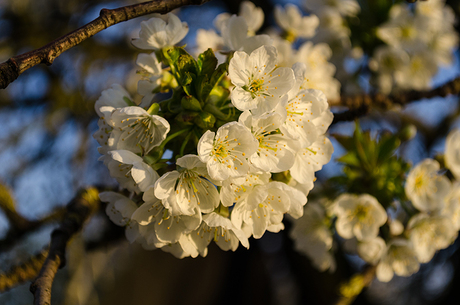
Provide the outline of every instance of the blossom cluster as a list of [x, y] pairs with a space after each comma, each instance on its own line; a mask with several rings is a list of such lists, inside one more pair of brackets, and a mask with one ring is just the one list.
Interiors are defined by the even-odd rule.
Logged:
[[[278, 52], [267, 35], [251, 36], [247, 34], [256, 31], [260, 25], [260, 11], [245, 4], [243, 14], [258, 16], [247, 23], [241, 16], [219, 16], [219, 23], [228, 62], [216, 67], [217, 60], [211, 50], [204, 51], [195, 61], [182, 47], [172, 47], [187, 35], [188, 27], [173, 14], [167, 14], [167, 20], [155, 17], [142, 23], [139, 38], [133, 40], [133, 45], [144, 50], [153, 50], [152, 54], [140, 53], [137, 59], [143, 79], [138, 82], [138, 93], [143, 96], [141, 104], [136, 106], [128, 92], [118, 84], [103, 92], [95, 105], [99, 117], [99, 129], [94, 135], [100, 145], [101, 159], [124, 191], [100, 193], [100, 199], [107, 204], [106, 212], [113, 222], [126, 228], [126, 237], [131, 242], [137, 242], [147, 249], [159, 248], [180, 258], [206, 256], [209, 244], [213, 241], [223, 250], [236, 250], [241, 242], [244, 247], [249, 248], [248, 237], [261, 238], [266, 231], [277, 232], [285, 228], [282, 221], [285, 213], [295, 218], [301, 217], [317, 171], [330, 160], [334, 148], [325, 133], [333, 118], [325, 94], [304, 84], [309, 68], [303, 63], [296, 63], [291, 67], [281, 67], [278, 63]], [[158, 92], [172, 92], [171, 99], [158, 102], [152, 101]], [[285, 179], [275, 179], [272, 174], [281, 174]], [[184, 141], [181, 145], [172, 146], [176, 140]], [[168, 147], [172, 147], [172, 157], [168, 157]], [[195, 145], [188, 145], [190, 140], [195, 138]]]
[[356, 254], [367, 263], [376, 266], [376, 277], [383, 282], [389, 282], [395, 274], [399, 276], [409, 276], [419, 270], [420, 264], [429, 262], [438, 250], [446, 248], [454, 242], [460, 229], [460, 130], [454, 130], [448, 135], [445, 150], [445, 165], [452, 175], [450, 180], [442, 171], [438, 161], [428, 158], [420, 162], [408, 173], [405, 185], [405, 193], [407, 200], [403, 202], [395, 202], [393, 206], [385, 209], [376, 198], [368, 194], [344, 194], [333, 200], [322, 200], [311, 202], [306, 206], [304, 216], [294, 222], [293, 230], [289, 233], [295, 242], [296, 249], [309, 257], [317, 268], [322, 271], [326, 270], [335, 271], [334, 250], [334, 232], [345, 240], [344, 247], [350, 252]]
[[458, 45], [458, 37], [454, 28], [455, 15], [452, 9], [442, 0], [434, 1], [418, 1], [413, 7], [404, 3], [393, 5], [389, 13], [389, 20], [380, 26], [377, 30], [377, 35], [385, 44], [376, 48], [369, 63], [369, 67], [376, 73], [375, 82], [382, 93], [387, 94], [395, 89], [412, 90], [425, 90], [430, 88], [432, 77], [438, 72], [438, 66], [451, 64], [453, 59], [452, 49]]
[[[274, 12], [276, 22], [281, 30], [271, 29], [266, 34], [256, 35], [264, 20], [264, 12], [250, 1], [242, 1], [238, 15], [231, 16], [225, 13], [219, 15], [214, 19], [214, 24], [217, 31], [200, 29], [197, 33], [197, 51], [201, 52], [211, 47], [215, 52], [242, 51], [250, 52], [260, 46], [264, 45], [276, 47], [278, 54], [278, 66], [283, 67], [291, 67], [296, 63], [301, 63], [305, 65], [303, 72], [303, 81], [300, 85], [302, 89], [314, 89], [321, 90], [326, 96], [328, 100], [338, 100], [340, 96], [340, 83], [334, 76], [336, 68], [329, 60], [332, 55], [332, 51], [328, 44], [323, 41], [315, 44], [313, 40], [316, 36], [320, 18], [313, 14], [304, 16], [298, 7], [292, 4], [288, 4], [284, 7], [276, 6]], [[300, 38], [304, 42], [297, 48], [296, 43]], [[322, 41], [320, 38], [314, 41]]]
[[[337, 74], [332, 76], [340, 80], [344, 92], [354, 94], [362, 92], [361, 86], [354, 80], [354, 76], [363, 72], [367, 74], [370, 68], [371, 73], [370, 82], [380, 93], [388, 94], [403, 90], [425, 90], [431, 88], [431, 80], [436, 74], [440, 66], [450, 65], [453, 60], [453, 52], [458, 45], [459, 39], [454, 27], [455, 23], [455, 16], [451, 7], [447, 5], [445, 0], [418, 1], [414, 4], [395, 2], [384, 2], [348, 0], [325, 1], [313, 0], [304, 0], [304, 7], [307, 11], [318, 16], [319, 22], [316, 35], [310, 40], [316, 44], [326, 43], [333, 52], [327, 59], [337, 67]], [[355, 64], [347, 67], [346, 62]]]

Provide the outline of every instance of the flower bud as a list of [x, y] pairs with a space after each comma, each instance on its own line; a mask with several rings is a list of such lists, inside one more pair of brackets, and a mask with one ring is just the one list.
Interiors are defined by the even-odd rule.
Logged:
[[200, 103], [195, 97], [191, 96], [184, 96], [181, 101], [181, 104], [184, 109], [195, 111], [201, 111], [202, 109]]
[[197, 116], [195, 117], [194, 121], [196, 125], [203, 129], [209, 129], [213, 127], [216, 121], [216, 118], [211, 114], [206, 112], [202, 112]]
[[402, 140], [400, 141], [408, 141], [415, 137], [417, 130], [415, 126], [411, 124], [405, 126], [400, 130], [399, 134], [399, 138]]

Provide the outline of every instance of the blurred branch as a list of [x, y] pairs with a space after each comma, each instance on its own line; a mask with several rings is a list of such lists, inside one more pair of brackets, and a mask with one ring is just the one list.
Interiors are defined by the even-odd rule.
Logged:
[[34, 305], [40, 305], [51, 304], [51, 289], [54, 277], [58, 269], [65, 266], [65, 253], [67, 244], [71, 237], [83, 227], [84, 222], [88, 219], [91, 214], [97, 210], [99, 206], [98, 191], [96, 188], [90, 188], [80, 192], [68, 205], [66, 213], [59, 227], [52, 232], [49, 252], [37, 278], [31, 283], [30, 290], [34, 296]]
[[44, 249], [43, 251], [38, 254], [33, 256], [28, 260], [20, 265], [12, 267], [9, 271], [0, 275], [0, 293], [8, 290], [15, 286], [16, 286], [33, 279], [38, 275], [38, 273], [42, 266], [48, 253], [48, 249]]
[[61, 219], [65, 213], [65, 208], [58, 207], [49, 214], [41, 219], [36, 221], [31, 221], [26, 219], [19, 215], [18, 215], [25, 222], [19, 227], [12, 224], [6, 235], [4, 239], [0, 240], [0, 253], [8, 250], [12, 246], [19, 241], [22, 236], [42, 226]]
[[365, 267], [363, 272], [352, 276], [349, 281], [345, 283], [340, 286], [340, 296], [339, 300], [334, 305], [347, 305], [352, 304], [353, 301], [359, 296], [363, 289], [369, 286], [373, 280], [375, 276], [376, 266], [371, 266], [369, 265]]
[[25, 234], [34, 230], [43, 225], [51, 222], [60, 219], [64, 213], [64, 208], [57, 208], [48, 215], [39, 220], [32, 221], [25, 218], [16, 211], [14, 200], [9, 189], [7, 187], [0, 183], [0, 209], [2, 209], [10, 223], [10, 227], [4, 239], [0, 240], [0, 253], [7, 250]]
[[26, 219], [17, 213], [15, 206], [14, 200], [9, 189], [4, 185], [0, 182], [0, 209], [2, 209], [10, 223], [11, 226], [19, 230], [23, 230], [27, 228], [31, 225], [31, 222]]
[[142, 16], [153, 13], [160, 13], [164, 14], [174, 9], [187, 5], [200, 5], [211, 0], [155, 0], [148, 2], [141, 3], [114, 9], [102, 9], [99, 17], [87, 24], [74, 31], [67, 34], [38, 49], [11, 58], [0, 65], [0, 89], [6, 88], [9, 84], [15, 80], [26, 70], [41, 63], [51, 65], [58, 56], [65, 51], [75, 46], [99, 32], [113, 25]]
[[335, 105], [347, 106], [348, 110], [334, 115], [333, 124], [342, 121], [350, 121], [367, 114], [374, 107], [383, 110], [387, 110], [395, 105], [399, 105], [403, 106], [414, 101], [440, 96], [438, 97], [444, 97], [451, 94], [456, 95], [460, 93], [460, 77], [458, 77], [451, 81], [450, 81], [443, 85], [434, 89], [426, 91], [409, 91], [397, 93], [389, 96], [378, 93], [374, 95], [362, 95], [343, 97], [338, 103], [333, 104]]

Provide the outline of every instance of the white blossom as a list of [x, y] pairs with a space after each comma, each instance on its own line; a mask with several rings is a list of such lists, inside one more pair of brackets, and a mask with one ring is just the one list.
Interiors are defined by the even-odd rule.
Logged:
[[221, 181], [231, 177], [245, 176], [249, 169], [249, 165], [247, 158], [253, 155], [256, 151], [258, 146], [258, 142], [248, 129], [243, 125], [237, 122], [229, 122], [220, 127], [215, 134], [209, 130], [204, 133], [198, 142], [197, 151], [201, 160], [207, 164], [207, 168], [210, 178]]
[[243, 231], [235, 227], [229, 219], [216, 213], [212, 213], [203, 216], [203, 221], [198, 229], [191, 233], [191, 237], [196, 245], [201, 256], [206, 256], [207, 252], [207, 247], [213, 239], [219, 247], [225, 251], [231, 250], [235, 252], [240, 242], [245, 248], [249, 248], [249, 242]]
[[431, 78], [435, 75], [438, 70], [438, 68], [434, 58], [430, 52], [419, 52], [412, 55], [408, 63], [395, 72], [395, 80], [397, 85], [402, 89], [425, 90], [431, 88]]
[[250, 35], [253, 35], [259, 30], [263, 23], [264, 19], [264, 13], [262, 9], [262, 8], [254, 6], [256, 5], [250, 1], [242, 1], [240, 5], [239, 13], [238, 15], [244, 18], [248, 26], [248, 31]]
[[126, 197], [118, 193], [112, 192], [103, 192], [99, 194], [100, 201], [108, 203], [106, 207], [106, 213], [112, 222], [119, 226], [125, 226], [125, 235], [131, 244], [139, 237], [139, 233], [138, 226], [136, 222], [131, 220], [131, 216], [137, 208], [137, 205], [133, 201]]
[[164, 206], [170, 210], [172, 215], [190, 215], [195, 214], [196, 209], [204, 213], [210, 213], [219, 205], [219, 194], [214, 184], [209, 181], [210, 178], [207, 172], [206, 165], [195, 155], [186, 155], [176, 160], [176, 164], [179, 170], [170, 171], [163, 175], [155, 184], [155, 196], [162, 200]]
[[305, 206], [304, 216], [294, 221], [292, 228], [289, 234], [294, 241], [295, 249], [309, 257], [312, 261], [313, 265], [321, 271], [329, 269], [332, 273], [335, 269], [335, 259], [331, 252], [333, 244], [333, 236], [329, 226], [329, 222], [324, 208], [319, 202], [311, 202]]
[[232, 92], [231, 96], [232, 104], [241, 111], [250, 110], [254, 116], [260, 116], [266, 113], [273, 111], [280, 101], [280, 98], [290, 90], [294, 84], [295, 79], [292, 69], [284, 67], [277, 68], [277, 52], [275, 47], [269, 46], [262, 46], [249, 55], [244, 52], [235, 52], [229, 66], [229, 76], [235, 87]]
[[283, 123], [282, 116], [276, 113], [274, 113], [262, 116], [257, 119], [248, 111], [244, 111], [239, 118], [239, 122], [248, 128], [252, 133], [258, 142], [258, 151], [249, 158], [250, 162], [256, 167], [265, 172], [273, 172], [275, 173], [285, 171], [291, 168], [294, 162], [295, 154], [299, 147], [296, 141], [279, 131], [279, 129]]
[[151, 151], [154, 147], [159, 146], [166, 136], [170, 129], [170, 126], [167, 120], [160, 116], [150, 114], [145, 110], [139, 107], [134, 106], [118, 109], [112, 113], [112, 122], [114, 130], [112, 131], [111, 138], [117, 141], [115, 148], [129, 150], [135, 153], [139, 153], [146, 154]]
[[[324, 134], [330, 123], [317, 121], [315, 119], [319, 119], [328, 108], [328, 105], [326, 97], [321, 91], [312, 89], [308, 90], [302, 90], [295, 93], [295, 95], [291, 97], [291, 92], [296, 91], [292, 89], [289, 93], [289, 100], [282, 100], [275, 111], [281, 114], [285, 119], [284, 123], [281, 125], [280, 130], [285, 134], [299, 141], [300, 147], [308, 147], [316, 140], [319, 135]], [[326, 126], [321, 126], [320, 131], [316, 126], [315, 122], [328, 125]]]
[[415, 17], [405, 4], [397, 4], [392, 6], [389, 13], [390, 17], [389, 21], [379, 26], [376, 33], [379, 38], [389, 45], [407, 50], [415, 50], [423, 46], [423, 40], [428, 37], [421, 32], [421, 29], [417, 27], [417, 23], [415, 21]]
[[172, 244], [168, 244], [162, 247], [161, 250], [165, 252], [173, 254], [175, 257], [181, 259], [186, 257], [190, 257], [196, 258], [199, 254], [198, 250], [195, 245], [191, 238], [191, 234], [182, 234], [178, 242]]
[[376, 48], [372, 57], [369, 62], [369, 68], [374, 71], [378, 73], [377, 80], [377, 84], [380, 90], [384, 94], [388, 94], [392, 91], [394, 84], [394, 73], [399, 70], [403, 67], [408, 65], [410, 61], [409, 55], [402, 49], [384, 45]]
[[394, 274], [407, 277], [415, 273], [419, 270], [420, 265], [415, 254], [415, 253], [408, 240], [402, 239], [394, 239], [389, 242], [386, 250], [376, 269], [376, 276], [379, 281], [384, 282], [389, 282], [393, 278]]
[[367, 194], [360, 195], [348, 194], [344, 194], [336, 199], [335, 206], [335, 212], [337, 216], [336, 227], [338, 234], [344, 238], [348, 239], [356, 237], [358, 241], [373, 239], [377, 237], [379, 229], [387, 220], [387, 215], [385, 209], [380, 204], [375, 197]]
[[421, 211], [428, 212], [442, 208], [444, 199], [451, 189], [451, 182], [444, 176], [439, 174], [440, 166], [438, 162], [432, 159], [424, 159], [409, 172], [405, 186], [405, 192], [408, 198], [411, 200], [414, 207]]
[[294, 58], [295, 63], [296, 62], [304, 63], [306, 66], [298, 65], [292, 67], [295, 68], [296, 79], [301, 80], [300, 89], [314, 89], [321, 90], [329, 100], [338, 100], [340, 96], [340, 83], [334, 76], [336, 69], [332, 63], [328, 62], [332, 55], [332, 50], [327, 44], [323, 43], [314, 44], [311, 42], [306, 42], [300, 46], [300, 47]]
[[132, 214], [131, 219], [135, 220], [139, 224], [140, 228], [144, 228], [141, 232], [148, 245], [153, 245], [158, 248], [179, 242], [183, 234], [187, 234], [198, 228], [202, 220], [201, 213], [195, 210], [195, 213], [190, 215], [172, 215], [169, 209], [165, 208], [162, 204], [161, 200], [154, 195], [154, 188], [150, 187], [146, 191], [143, 196], [144, 203]]
[[274, 12], [276, 21], [281, 28], [294, 37], [309, 38], [313, 37], [319, 24], [319, 20], [317, 16], [313, 15], [303, 17], [299, 9], [296, 5], [287, 4], [284, 10], [281, 6], [277, 5]]
[[347, 16], [356, 16], [360, 12], [360, 8], [359, 4], [357, 0], [330, 0], [326, 1], [322, 0], [304, 0], [304, 6], [309, 10], [315, 12], [319, 12], [325, 9], [330, 8], [337, 10], [341, 14]]
[[272, 45], [272, 39], [267, 35], [262, 35], [248, 36], [248, 26], [245, 19], [239, 16], [233, 15], [222, 23], [221, 29], [221, 33], [223, 40], [225, 46], [224, 51], [241, 51], [245, 52], [249, 54], [258, 48], [265, 45]]
[[141, 106], [149, 107], [154, 95], [154, 90], [158, 88], [161, 84], [163, 73], [162, 67], [155, 54], [155, 52], [150, 53], [152, 54], [140, 53], [137, 58], [136, 64], [143, 69], [142, 73], [143, 79], [138, 82], [138, 93], [143, 96]]
[[445, 197], [444, 201], [444, 205], [442, 209], [438, 211], [439, 215], [447, 217], [451, 220], [456, 231], [460, 230], [460, 182], [456, 181], [452, 187], [451, 192]]
[[220, 199], [223, 206], [227, 207], [231, 206], [235, 203], [245, 200], [250, 193], [252, 189], [256, 186], [260, 184], [268, 184], [270, 177], [270, 173], [265, 173], [259, 174], [250, 172], [245, 176], [233, 178], [229, 178], [223, 181], [222, 182], [222, 186], [220, 192]]
[[365, 261], [373, 265], [377, 263], [386, 251], [386, 245], [384, 240], [380, 237], [376, 237], [371, 239], [358, 242], [357, 247], [357, 251], [359, 256]]
[[233, 209], [231, 217], [233, 222], [237, 228], [242, 228], [244, 223], [248, 225], [253, 236], [258, 239], [262, 237], [266, 230], [273, 232], [277, 232], [284, 228], [282, 221], [284, 214], [292, 211], [293, 216], [297, 218], [301, 216], [302, 212], [298, 211], [306, 204], [306, 198], [304, 194], [299, 191], [280, 182], [273, 181], [267, 184], [259, 185], [254, 187], [244, 201], [238, 202]]
[[315, 172], [320, 170], [322, 166], [330, 161], [333, 151], [333, 147], [329, 139], [323, 135], [318, 136], [317, 140], [307, 147], [301, 148], [297, 153], [295, 159], [294, 164], [290, 171], [291, 176], [300, 183], [309, 183], [315, 179], [314, 174]]
[[446, 139], [445, 154], [445, 160], [446, 166], [452, 173], [456, 178], [460, 180], [460, 129], [452, 130], [448, 135]]
[[159, 176], [156, 171], [151, 168], [148, 164], [144, 163], [143, 159], [130, 151], [124, 150], [112, 150], [100, 158], [102, 159], [108, 168], [111, 176], [117, 180], [122, 187], [137, 193], [143, 192], [159, 178]]
[[172, 46], [176, 44], [184, 38], [188, 32], [189, 28], [186, 22], [181, 22], [179, 18], [171, 13], [167, 13], [167, 21], [157, 17], [152, 18], [146, 21], [141, 21], [141, 29], [139, 33], [139, 38], [132, 39], [132, 44], [136, 47], [140, 49], [153, 50], [157, 50], [168, 46]]
[[437, 250], [446, 248], [454, 241], [457, 235], [457, 231], [450, 219], [443, 216], [430, 216], [424, 213], [420, 213], [410, 218], [407, 228], [409, 233], [409, 237], [412, 243], [414, 251], [420, 263], [425, 263], [431, 260]]
[[110, 122], [111, 115], [114, 110], [128, 106], [126, 99], [130, 101], [132, 100], [129, 93], [119, 84], [113, 84], [111, 88], [102, 91], [101, 95], [95, 103], [95, 109], [97, 113], [102, 120], [106, 120], [106, 122]]

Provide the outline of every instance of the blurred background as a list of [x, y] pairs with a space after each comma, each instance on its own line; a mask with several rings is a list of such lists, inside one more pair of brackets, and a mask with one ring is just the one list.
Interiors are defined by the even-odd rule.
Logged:
[[[362, 267], [362, 261], [350, 255], [340, 254], [336, 257], [338, 268], [334, 273], [319, 273], [304, 256], [295, 252], [288, 236], [289, 224], [286, 220], [286, 230], [278, 234], [266, 233], [261, 240], [251, 240], [250, 250], [239, 248], [235, 253], [222, 251], [212, 244], [207, 257], [180, 260], [165, 252], [143, 250], [139, 245], [127, 243], [122, 229], [114, 226], [102, 211], [91, 219], [84, 229], [69, 245], [67, 266], [59, 271], [53, 285], [53, 304], [248, 304], [331, 304], [337, 297], [338, 285]], [[150, 18], [146, 16], [113, 26], [64, 53], [50, 66], [39, 65], [27, 71], [0, 93], [0, 184], [11, 191], [19, 213], [27, 219], [36, 220], [67, 204], [81, 188], [93, 185], [116, 187], [116, 182], [98, 159], [97, 143], [91, 136], [97, 129], [97, 117], [93, 107], [102, 90], [109, 88], [114, 83], [122, 84], [135, 96], [137, 80], [135, 60], [139, 51], [130, 44], [130, 38], [138, 36], [141, 21]], [[0, 63], [14, 56], [40, 47], [96, 18], [102, 8], [115, 8], [135, 3], [134, 1], [20, 0], [0, 0]], [[460, 244], [458, 240], [454, 245], [438, 253], [430, 263], [422, 265], [421, 271], [408, 278], [395, 278], [389, 283], [374, 282], [368, 290], [357, 298], [354, 304], [458, 304], [460, 297]], [[417, 126], [419, 131], [414, 139], [405, 145], [401, 154], [414, 163], [443, 151], [446, 132], [455, 126], [460, 127], [458, 95], [418, 102], [407, 106], [400, 114], [375, 112], [362, 119], [361, 126], [365, 129], [395, 131], [394, 116], [402, 117]], [[216, 15], [223, 12], [238, 13], [240, 0], [214, 0], [200, 7], [187, 7], [175, 12], [191, 29], [183, 42], [193, 51], [197, 28], [210, 29]], [[51, 232], [57, 225], [52, 223], [22, 237], [7, 246], [0, 242], [0, 273], [24, 261], [48, 244]], [[0, 305], [31, 304], [33, 299], [28, 282], [0, 294]], [[452, 65], [439, 70], [431, 85], [437, 86], [460, 75], [459, 54], [456, 49]], [[273, 7], [278, 4], [294, 3], [300, 5], [300, 1], [260, 1], [252, 1], [266, 12], [263, 31], [274, 25]], [[340, 172], [340, 165], [332, 161], [318, 175], [319, 182]], [[343, 122], [331, 126], [330, 133], [352, 134], [354, 123]], [[8, 220], [0, 209], [0, 240], [6, 236], [9, 228]], [[345, 151], [334, 141], [335, 152], [332, 159], [338, 158]], [[446, 1], [454, 10], [458, 19], [460, 2]]]

